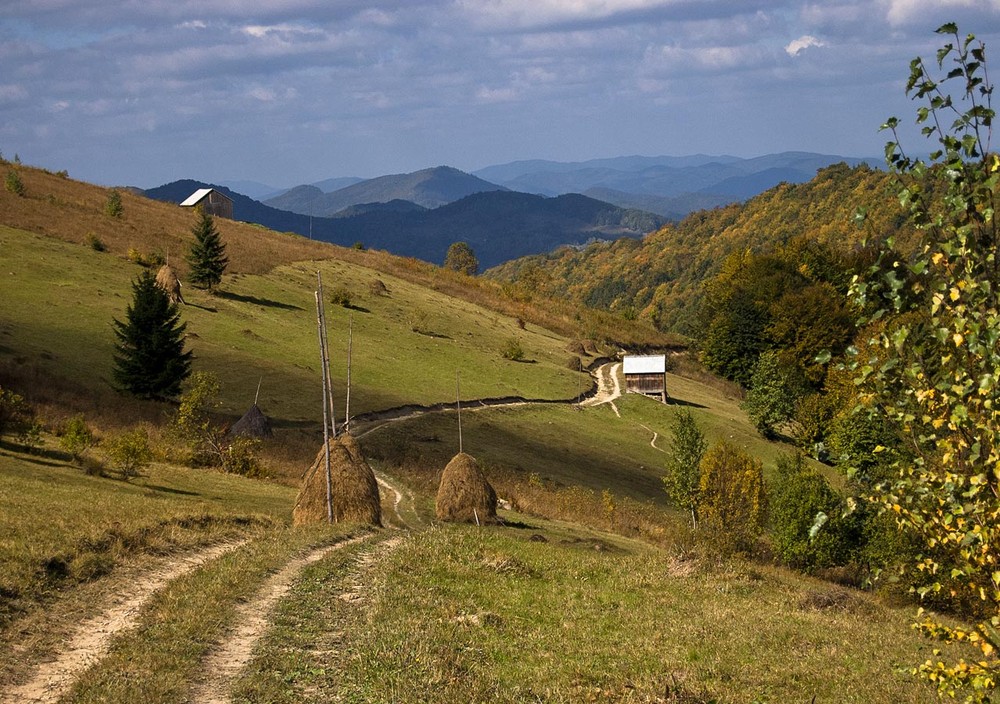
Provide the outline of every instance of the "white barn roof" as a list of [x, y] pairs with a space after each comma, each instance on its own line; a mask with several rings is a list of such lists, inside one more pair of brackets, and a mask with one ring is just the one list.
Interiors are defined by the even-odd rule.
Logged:
[[204, 188], [196, 191], [179, 205], [190, 207], [197, 205], [201, 200], [215, 189], [210, 188]]
[[625, 356], [623, 362], [623, 370], [624, 374], [644, 374], [665, 373], [666, 369], [665, 355], [633, 355], [631, 356]]

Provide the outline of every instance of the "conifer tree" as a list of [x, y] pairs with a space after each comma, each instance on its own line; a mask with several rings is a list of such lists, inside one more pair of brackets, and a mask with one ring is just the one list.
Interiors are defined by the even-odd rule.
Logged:
[[189, 278], [192, 284], [200, 288], [206, 288], [210, 291], [221, 282], [222, 276], [228, 264], [228, 259], [225, 254], [225, 245], [222, 241], [211, 216], [199, 209], [199, 220], [192, 231], [196, 240], [192, 243], [187, 261], [191, 268]]
[[190, 374], [192, 353], [184, 350], [183, 334], [187, 325], [180, 322], [180, 314], [177, 305], [171, 302], [164, 291], [156, 285], [154, 276], [148, 271], [143, 271], [133, 283], [133, 301], [127, 308], [124, 322], [114, 319], [113, 326], [116, 338], [113, 374], [114, 381], [121, 390], [145, 398], [169, 398], [179, 395], [181, 385]]

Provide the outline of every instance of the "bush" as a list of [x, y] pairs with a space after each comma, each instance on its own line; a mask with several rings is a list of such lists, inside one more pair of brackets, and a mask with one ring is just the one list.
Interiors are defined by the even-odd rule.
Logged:
[[372, 295], [377, 296], [389, 296], [389, 290], [381, 279], [375, 278], [369, 285], [369, 290]]
[[109, 194], [104, 207], [105, 214], [111, 217], [120, 218], [123, 213], [123, 205], [120, 192], [116, 189], [112, 189]]
[[7, 191], [18, 196], [25, 196], [25, 188], [19, 174], [14, 170], [9, 170], [5, 178], [5, 187]]
[[98, 236], [93, 233], [88, 233], [86, 240], [91, 249], [97, 252], [107, 252], [107, 247], [103, 241]]
[[149, 439], [147, 431], [143, 428], [138, 427], [130, 431], [125, 432], [111, 438], [104, 443], [104, 448], [112, 466], [127, 480], [138, 475], [140, 470], [148, 466], [152, 459], [152, 452], [149, 445]]
[[520, 342], [517, 338], [509, 338], [501, 348], [501, 356], [505, 359], [513, 361], [523, 361], [525, 354]]
[[241, 436], [234, 439], [221, 451], [221, 459], [223, 471], [251, 478], [263, 478], [265, 474], [259, 458], [260, 440]]
[[841, 516], [844, 508], [842, 499], [817, 472], [805, 466], [802, 454], [791, 456], [783, 455], [778, 458], [776, 480], [769, 497], [769, 508], [772, 538], [775, 551], [784, 562], [799, 569], [821, 568], [847, 564], [851, 559], [851, 546], [853, 542], [850, 527]]
[[329, 300], [334, 305], [338, 305], [347, 308], [351, 307], [352, 299], [352, 295], [350, 290], [345, 287], [339, 287], [332, 290]]
[[0, 386], [0, 436], [12, 431], [20, 433], [30, 426], [34, 419], [34, 411], [21, 395]]
[[95, 438], [93, 432], [86, 423], [84, 417], [81, 413], [67, 421], [60, 439], [60, 445], [72, 458], [74, 462], [80, 463], [84, 455], [95, 443]]
[[690, 513], [692, 526], [697, 528], [700, 485], [700, 468], [707, 445], [704, 434], [698, 427], [689, 410], [683, 409], [671, 417], [670, 423], [671, 439], [671, 449], [668, 454], [663, 479], [665, 489], [671, 501], [677, 508]]
[[159, 252], [142, 253], [134, 247], [130, 247], [127, 252], [127, 257], [130, 261], [146, 268], [150, 268], [163, 266], [166, 262], [164, 255]]
[[711, 447], [702, 458], [699, 492], [699, 531], [708, 547], [724, 556], [751, 553], [764, 527], [767, 505], [761, 463], [736, 446], [724, 441]]

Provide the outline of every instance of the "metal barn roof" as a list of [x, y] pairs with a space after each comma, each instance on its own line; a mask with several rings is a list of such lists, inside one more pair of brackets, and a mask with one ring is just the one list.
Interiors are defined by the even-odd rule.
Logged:
[[623, 360], [623, 370], [625, 374], [642, 374], [665, 373], [665, 355], [634, 355], [630, 356], [625, 356]]
[[210, 188], [204, 188], [196, 191], [179, 205], [184, 206], [194, 206], [215, 189]]

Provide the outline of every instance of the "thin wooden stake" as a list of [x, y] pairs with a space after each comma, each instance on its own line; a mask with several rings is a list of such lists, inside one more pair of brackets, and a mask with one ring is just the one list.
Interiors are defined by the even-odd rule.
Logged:
[[320, 292], [316, 290], [315, 295], [317, 310], [317, 327], [320, 351], [322, 375], [322, 390], [321, 403], [323, 411], [323, 437], [325, 457], [326, 495], [327, 520], [329, 524], [333, 522], [332, 507], [331, 464], [329, 441], [329, 429], [327, 411], [327, 390], [328, 378], [323, 338], [323, 328], [321, 310], [321, 301]]
[[457, 407], [458, 423], [459, 445], [459, 449], [460, 455], [463, 451], [462, 426], [461, 423], [460, 378], [460, 371], [458, 371], [456, 378], [456, 387]]
[[353, 315], [349, 314], [349, 335], [347, 359], [347, 380], [344, 430], [349, 434], [351, 418], [350, 411], [351, 383], [352, 356], [353, 340]]
[[329, 407], [329, 422], [331, 429], [332, 437], [336, 438], [338, 434], [335, 419], [334, 402], [332, 384], [332, 376], [329, 371], [330, 365], [329, 347], [326, 322], [325, 317], [325, 304], [323, 300], [323, 289], [320, 271], [317, 271], [319, 306], [319, 314], [321, 323], [321, 344], [322, 348], [324, 369], [328, 380], [326, 390], [327, 400]]
[[262, 381], [262, 377], [260, 377], [255, 397], [254, 405], [257, 405], [259, 397], [259, 392], [261, 387]]

